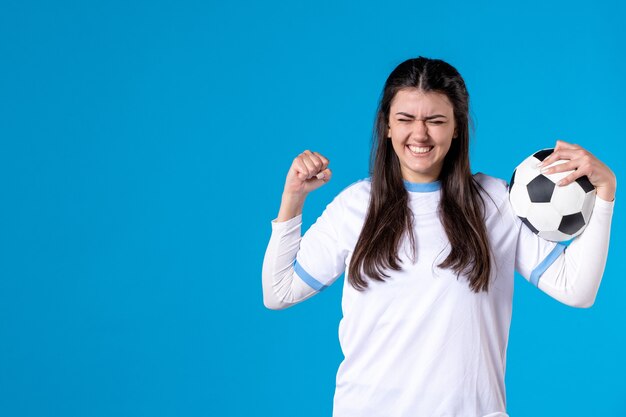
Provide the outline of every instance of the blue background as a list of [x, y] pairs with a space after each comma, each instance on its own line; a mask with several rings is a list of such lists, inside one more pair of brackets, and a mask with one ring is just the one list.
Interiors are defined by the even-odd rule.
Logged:
[[[509, 180], [514, 167], [533, 151], [554, 146], [557, 138], [585, 147], [624, 179], [625, 7], [623, 2], [519, 2], [506, 6], [484, 2], [417, 1], [394, 3], [320, 0], [296, 5], [292, 2], [110, 1], [41, 2], [4, 0], [0, 8], [0, 191], [0, 416], [330, 416], [336, 370], [342, 358], [337, 335], [343, 279], [309, 301], [283, 311], [267, 310], [262, 303], [261, 266], [287, 171], [295, 155], [308, 148], [330, 158], [333, 180], [307, 198], [304, 216], [305, 231], [339, 190], [366, 175], [371, 131], [379, 93], [389, 72], [403, 60], [420, 55], [447, 60], [461, 72], [468, 86], [476, 129], [471, 148], [472, 170]], [[590, 310], [561, 305], [517, 275], [507, 369], [508, 412], [513, 416], [551, 416], [626, 415], [626, 360], [624, 356], [624, 217], [618, 188], [608, 262], [596, 303]]]

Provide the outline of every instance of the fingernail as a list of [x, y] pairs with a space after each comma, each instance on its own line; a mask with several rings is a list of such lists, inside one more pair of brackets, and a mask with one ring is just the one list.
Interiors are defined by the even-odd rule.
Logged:
[[540, 171], [542, 173], [544, 173], [550, 169], [546, 167], [545, 168], [541, 168]]

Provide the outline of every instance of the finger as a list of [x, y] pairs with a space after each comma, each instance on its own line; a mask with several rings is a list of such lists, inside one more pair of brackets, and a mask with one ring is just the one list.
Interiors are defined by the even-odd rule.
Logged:
[[575, 161], [569, 160], [571, 161], [561, 163], [550, 167], [546, 166], [541, 169], [541, 174], [552, 174], [560, 172], [568, 171], [577, 169], [581, 162], [574, 160]]
[[329, 160], [325, 157], [317, 152], [313, 152], [322, 162], [322, 169], [326, 169], [329, 163]]
[[301, 153], [294, 161], [294, 170], [295, 168], [297, 178], [303, 181], [310, 177], [309, 172], [309, 171], [307, 167], [302, 158], [303, 155]]
[[558, 182], [557, 181], [557, 186], [565, 186], [576, 180], [576, 179], [585, 175], [587, 174], [581, 170], [575, 170], [575, 171], [565, 177]]
[[555, 148], [554, 148], [551, 154], [547, 156], [544, 160], [539, 162], [537, 165], [538, 168], [545, 167], [543, 166], [547, 166], [550, 164], [555, 160], [556, 160], [556, 155], [555, 155], [558, 150]]
[[326, 167], [324, 161], [317, 152], [312, 152], [309, 156], [309, 157], [314, 164], [318, 172], [324, 170]]
[[322, 164], [321, 160], [316, 156], [311, 153], [309, 154], [305, 154], [301, 155], [301, 159], [306, 166], [308, 170], [309, 178], [315, 175], [320, 172]]
[[580, 149], [582, 148], [578, 145], [566, 142], [562, 140], [558, 139], [556, 142], [555, 150], [556, 149]]
[[317, 174], [316, 176], [317, 178], [326, 181], [324, 182], [328, 182], [330, 179], [332, 175], [332, 173], [330, 169], [324, 169], [324, 170]]
[[547, 166], [560, 159], [565, 159], [572, 160], [582, 156], [581, 151], [585, 151], [581, 149], [562, 148], [560, 149], [556, 149], [547, 157], [541, 162], [536, 166], [541, 167]]

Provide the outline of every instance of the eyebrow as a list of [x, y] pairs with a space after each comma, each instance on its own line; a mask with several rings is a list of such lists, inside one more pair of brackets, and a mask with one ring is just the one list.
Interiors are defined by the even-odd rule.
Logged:
[[[442, 117], [447, 118], [445, 115], [437, 114], [435, 115], [433, 115], [425, 117], [424, 120], [428, 120], [433, 119], [438, 117]], [[402, 112], [398, 112], [395, 114], [405, 115], [403, 116], [409, 117], [415, 119], [415, 116], [408, 113]]]

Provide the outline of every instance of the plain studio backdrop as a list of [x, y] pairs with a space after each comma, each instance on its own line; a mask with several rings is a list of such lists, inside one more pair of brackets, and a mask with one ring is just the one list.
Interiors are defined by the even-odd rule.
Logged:
[[[285, 311], [268, 311], [262, 302], [261, 265], [287, 172], [293, 158], [307, 148], [328, 156], [335, 177], [306, 200], [303, 229], [307, 229], [339, 190], [366, 175], [375, 108], [387, 75], [400, 61], [421, 55], [446, 60], [458, 69], [467, 83], [475, 126], [471, 146], [472, 170], [509, 180], [516, 165], [537, 149], [553, 147], [558, 138], [585, 147], [624, 179], [625, 50], [624, 2], [518, 2], [507, 6], [486, 2], [415, 1], [395, 3], [325, 0], [296, 4], [292, 2], [141, 1], [41, 2], [5, 0], [0, 7], [0, 192], [0, 416], [330, 416], [336, 371], [342, 358], [337, 335], [343, 278], [310, 300]], [[558, 303], [516, 274], [506, 382], [509, 414], [514, 417], [626, 415], [624, 336], [626, 284], [624, 280], [623, 205], [618, 184], [608, 261], [596, 303], [591, 309], [576, 309]]]

